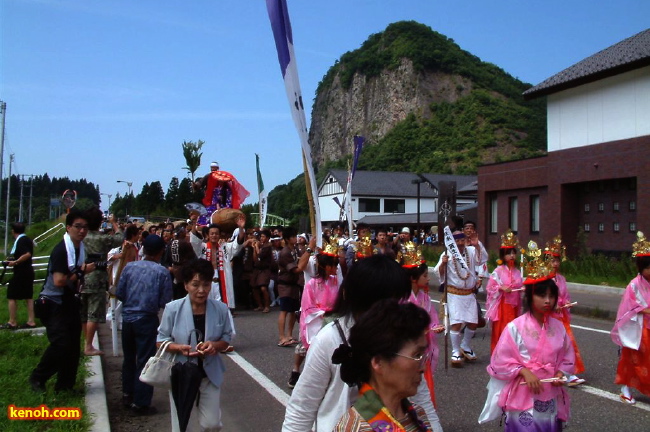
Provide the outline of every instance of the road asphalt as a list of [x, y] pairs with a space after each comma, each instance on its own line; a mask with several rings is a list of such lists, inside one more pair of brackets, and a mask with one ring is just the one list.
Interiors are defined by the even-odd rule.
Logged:
[[[614, 321], [624, 288], [567, 283], [572, 301], [578, 304], [571, 309], [573, 314], [612, 321]], [[90, 363], [91, 374], [87, 381], [87, 390], [86, 403], [88, 411], [92, 413], [94, 422], [91, 432], [100, 432], [110, 431], [109, 414], [107, 406], [104, 378], [100, 357], [93, 357]], [[169, 411], [162, 409], [156, 414], [148, 417], [149, 421], [169, 424]], [[110, 331], [108, 332], [101, 332], [99, 342], [106, 355], [110, 355]], [[438, 300], [440, 295], [434, 287], [438, 286], [437, 279], [431, 274], [431, 289], [430, 293], [433, 300]], [[478, 300], [484, 300], [485, 294], [479, 293]], [[162, 418], [154, 420], [154, 417]], [[111, 325], [107, 322], [106, 326]]]

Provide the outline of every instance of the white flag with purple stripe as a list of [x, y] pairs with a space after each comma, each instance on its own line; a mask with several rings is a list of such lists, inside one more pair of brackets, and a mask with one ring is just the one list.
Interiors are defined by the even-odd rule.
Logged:
[[315, 232], [318, 246], [322, 244], [322, 231], [317, 186], [312, 163], [311, 150], [308, 140], [308, 132], [295, 55], [293, 45], [293, 38], [286, 0], [267, 0], [266, 3], [277, 50], [278, 58], [293, 119], [298, 132], [305, 164], [306, 175], [308, 176], [312, 198], [315, 221]]

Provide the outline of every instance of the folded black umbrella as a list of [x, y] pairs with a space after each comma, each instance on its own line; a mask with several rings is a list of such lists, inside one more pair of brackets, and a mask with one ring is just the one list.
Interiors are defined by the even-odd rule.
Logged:
[[[171, 389], [177, 412], [180, 430], [184, 432], [186, 431], [194, 404], [196, 400], [202, 380], [204, 376], [198, 364], [188, 359], [185, 363], [178, 362], [171, 367]], [[190, 332], [188, 343], [191, 345], [191, 339], [192, 333], [197, 332], [197, 343], [201, 341], [202, 335], [200, 331], [195, 329]]]

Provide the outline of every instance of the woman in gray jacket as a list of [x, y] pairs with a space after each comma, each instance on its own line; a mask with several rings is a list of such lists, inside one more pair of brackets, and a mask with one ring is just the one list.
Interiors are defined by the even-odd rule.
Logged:
[[[189, 262], [183, 268], [181, 274], [187, 295], [166, 305], [158, 332], [158, 345], [166, 341], [171, 341], [166, 351], [177, 353], [176, 360], [182, 362], [197, 359], [204, 376], [200, 386], [198, 401], [198, 420], [202, 431], [221, 431], [220, 391], [225, 367], [219, 354], [229, 346], [232, 333], [228, 309], [224, 303], [208, 298], [214, 271], [210, 261], [198, 259]], [[170, 392], [170, 399], [173, 431], [179, 430], [175, 406]], [[205, 336], [197, 341], [195, 329]]]

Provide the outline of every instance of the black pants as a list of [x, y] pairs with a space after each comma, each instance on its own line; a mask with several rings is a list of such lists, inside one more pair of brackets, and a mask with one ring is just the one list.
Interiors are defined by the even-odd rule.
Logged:
[[48, 305], [48, 316], [41, 320], [45, 326], [49, 344], [39, 363], [32, 373], [32, 378], [43, 384], [54, 375], [58, 375], [54, 391], [69, 390], [74, 387], [80, 358], [80, 348], [81, 326], [79, 300], [72, 296], [65, 296], [61, 305], [50, 301]]

